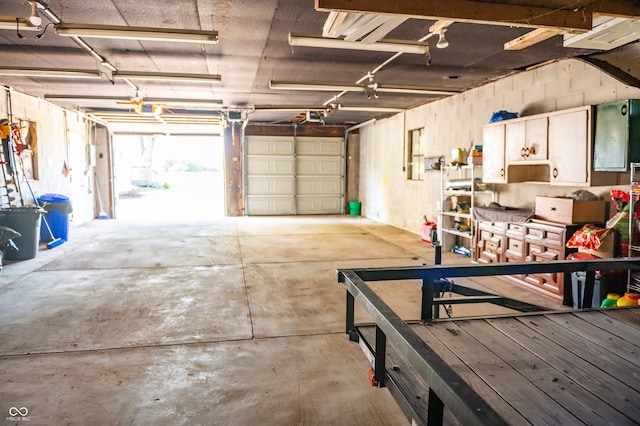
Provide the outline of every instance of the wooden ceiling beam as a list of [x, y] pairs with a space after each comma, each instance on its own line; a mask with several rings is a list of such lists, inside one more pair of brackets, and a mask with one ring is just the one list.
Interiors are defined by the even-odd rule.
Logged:
[[[334, 11], [387, 14], [408, 16], [414, 18], [440, 20], [445, 19], [463, 22], [508, 26], [555, 29], [571, 33], [579, 33], [591, 30], [592, 26], [592, 14], [578, 8], [573, 10], [518, 5], [469, 0], [315, 0], [315, 9], [321, 11]], [[615, 5], [616, 1], [612, 0], [598, 0], [599, 6], [593, 6], [593, 11], [605, 14], [608, 10], [613, 9], [619, 12], [629, 12], [630, 5], [634, 0], [622, 1], [629, 7], [623, 8]], [[611, 8], [605, 7], [611, 4]]]
[[585, 11], [591, 13], [594, 17], [602, 15], [635, 19], [640, 19], [640, 1], [634, 0], [598, 0], [589, 4], [584, 7]]
[[431, 33], [435, 33], [443, 29], [445, 29], [454, 23], [456, 21], [450, 20], [439, 20], [429, 27], [429, 32]]
[[550, 38], [559, 34], [561, 34], [561, 30], [552, 29], [540, 28], [534, 30], [508, 42], [504, 46], [504, 50], [521, 50], [532, 45], [539, 43]]

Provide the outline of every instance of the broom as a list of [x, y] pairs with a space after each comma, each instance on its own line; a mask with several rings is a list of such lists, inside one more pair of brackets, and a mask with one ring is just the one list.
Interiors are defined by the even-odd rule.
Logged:
[[97, 174], [94, 174], [94, 176], [95, 186], [98, 198], [100, 211], [99, 212], [98, 219], [107, 219], [111, 218], [109, 216], [103, 209], [100, 190], [98, 181]]
[[[54, 248], [64, 243], [65, 241], [64, 239], [55, 237], [48, 222], [44, 216], [42, 216], [42, 221], [45, 225], [51, 239], [47, 244], [47, 248], [50, 249]], [[20, 165], [25, 181], [36, 206], [36, 207], [41, 208], [37, 199], [31, 187], [24, 168], [23, 162], [21, 157], [18, 157]]]

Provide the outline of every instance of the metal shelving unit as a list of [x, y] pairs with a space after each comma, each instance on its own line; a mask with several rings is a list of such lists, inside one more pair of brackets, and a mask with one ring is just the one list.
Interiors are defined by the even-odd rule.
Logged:
[[[637, 207], [636, 196], [640, 196], [640, 177], [638, 174], [640, 171], [640, 163], [632, 163], [630, 165], [630, 184], [629, 217], [629, 256], [631, 257], [640, 256], [640, 242], [635, 237], [636, 233], [635, 231], [636, 225], [635, 214]], [[640, 276], [639, 278], [639, 282], [635, 282], [633, 275], [630, 271], [628, 282], [628, 291], [640, 293]]]
[[[463, 245], [472, 251], [476, 225], [472, 217], [472, 210], [476, 203], [476, 198], [480, 196], [489, 197], [491, 201], [495, 201], [495, 192], [491, 190], [489, 184], [485, 184], [481, 182], [476, 182], [476, 178], [479, 178], [478, 171], [483, 169], [481, 165], [465, 165], [453, 166], [441, 165], [441, 188], [440, 211], [438, 229], [439, 234], [438, 237], [444, 250], [450, 251], [454, 245]], [[446, 199], [452, 196], [468, 196], [470, 208], [469, 213], [459, 213], [455, 211], [445, 211], [444, 208]], [[447, 176], [453, 175], [458, 179], [470, 179], [470, 189], [447, 189]], [[468, 229], [465, 228], [461, 229], [457, 228], [452, 224], [465, 222]], [[448, 236], [455, 237], [457, 241], [452, 245]]]

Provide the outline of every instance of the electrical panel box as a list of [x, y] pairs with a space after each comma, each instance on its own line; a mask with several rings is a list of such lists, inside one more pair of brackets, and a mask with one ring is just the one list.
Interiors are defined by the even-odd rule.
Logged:
[[629, 162], [640, 162], [640, 99], [631, 99], [596, 105], [594, 148], [593, 171], [600, 171], [623, 172], [629, 171]]

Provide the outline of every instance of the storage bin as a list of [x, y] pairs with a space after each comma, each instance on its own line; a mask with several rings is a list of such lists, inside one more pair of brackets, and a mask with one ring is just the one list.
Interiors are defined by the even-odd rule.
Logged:
[[535, 215], [538, 219], [565, 224], [577, 224], [592, 223], [597, 224], [605, 222], [606, 214], [606, 202], [598, 200], [596, 201], [587, 201], [575, 200], [571, 198], [551, 197], [547, 197], [537, 196], [535, 204]]

